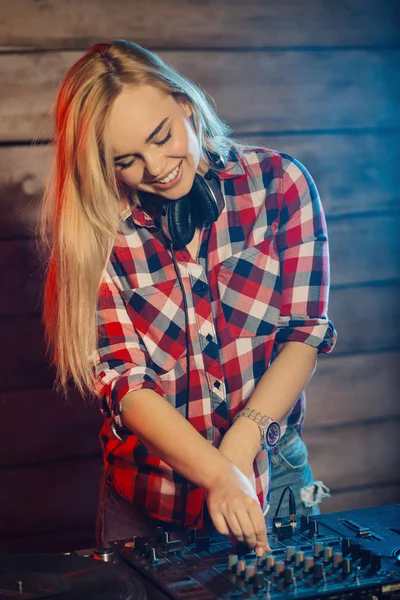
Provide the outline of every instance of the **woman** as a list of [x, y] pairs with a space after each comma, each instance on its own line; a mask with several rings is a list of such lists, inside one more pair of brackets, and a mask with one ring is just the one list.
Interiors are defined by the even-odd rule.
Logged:
[[69, 70], [60, 87], [56, 103], [56, 163], [43, 200], [42, 235], [50, 234], [50, 254], [44, 301], [44, 320], [61, 387], [71, 378], [82, 393], [93, 390], [100, 399], [105, 420], [100, 437], [104, 453], [105, 474], [98, 508], [98, 544], [146, 532], [157, 524], [198, 529], [208, 524], [256, 549], [259, 554], [269, 549], [264, 518], [270, 503], [272, 513], [286, 484], [293, 488], [298, 513], [313, 514], [327, 489], [312, 477], [301, 432], [305, 407], [304, 388], [315, 368], [317, 354], [333, 349], [336, 333], [326, 314], [329, 277], [326, 225], [318, 194], [311, 176], [296, 159], [276, 151], [239, 145], [228, 137], [229, 128], [217, 117], [203, 91], [147, 50], [122, 39], [93, 46]]

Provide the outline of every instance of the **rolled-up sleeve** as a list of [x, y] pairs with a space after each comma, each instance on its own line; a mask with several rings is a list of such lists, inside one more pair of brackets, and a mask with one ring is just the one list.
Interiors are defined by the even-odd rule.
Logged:
[[282, 153], [283, 166], [279, 225], [276, 236], [277, 246], [280, 261], [282, 302], [276, 337], [276, 343], [282, 343], [294, 341], [306, 343], [318, 349], [318, 353], [329, 353], [336, 343], [337, 334], [333, 324], [328, 318], [328, 301], [330, 277], [328, 240], [325, 216], [316, 186], [310, 174], [302, 164], [291, 156]]
[[128, 392], [146, 388], [153, 389], [163, 396], [163, 393], [157, 382], [157, 378], [147, 352], [130, 319], [120, 292], [109, 272], [110, 268], [105, 273], [99, 291], [97, 301], [97, 322], [98, 342], [94, 369], [95, 373], [95, 392], [97, 396], [103, 399], [102, 411], [105, 416], [112, 417], [118, 426], [122, 426], [120, 404], [122, 399]]

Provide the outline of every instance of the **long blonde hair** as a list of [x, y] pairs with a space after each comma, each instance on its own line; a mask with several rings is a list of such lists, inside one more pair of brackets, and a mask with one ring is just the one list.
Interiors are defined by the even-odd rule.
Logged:
[[39, 234], [46, 264], [46, 276], [43, 301], [43, 317], [48, 352], [56, 369], [56, 388], [66, 391], [71, 378], [81, 393], [94, 392], [93, 364], [97, 346], [96, 317], [96, 304], [99, 285], [121, 223], [121, 215], [129, 191], [116, 177], [112, 153], [103, 135], [113, 101], [128, 85], [149, 84], [190, 103], [193, 112], [192, 123], [198, 138], [203, 160], [208, 160], [205, 150], [225, 155], [234, 141], [228, 137], [231, 130], [216, 114], [211, 104], [211, 99], [196, 85], [147, 49], [124, 39], [93, 45], [67, 72], [58, 90], [54, 109], [55, 119], [54, 160], [45, 186], [39, 223]]

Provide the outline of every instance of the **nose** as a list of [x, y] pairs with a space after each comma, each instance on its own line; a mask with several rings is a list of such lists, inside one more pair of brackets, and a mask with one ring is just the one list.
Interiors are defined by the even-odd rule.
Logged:
[[146, 180], [150, 179], [155, 180], [161, 176], [164, 171], [164, 164], [165, 162], [162, 157], [157, 153], [148, 153], [143, 156], [145, 169], [144, 170], [144, 179]]

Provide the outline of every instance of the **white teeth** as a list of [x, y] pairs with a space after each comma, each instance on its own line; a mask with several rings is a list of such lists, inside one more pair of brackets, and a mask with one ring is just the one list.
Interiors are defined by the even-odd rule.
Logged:
[[173, 172], [171, 172], [169, 176], [164, 179], [156, 181], [158, 182], [156, 183], [167, 183], [174, 179], [176, 176], [179, 170], [179, 165], [178, 165]]

